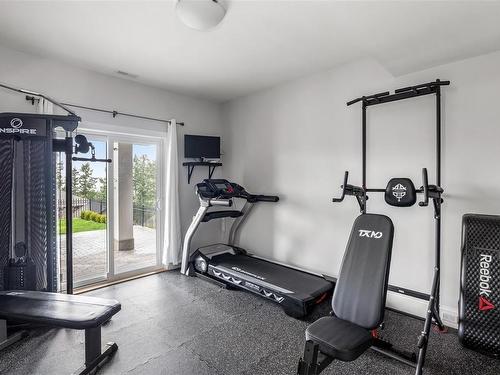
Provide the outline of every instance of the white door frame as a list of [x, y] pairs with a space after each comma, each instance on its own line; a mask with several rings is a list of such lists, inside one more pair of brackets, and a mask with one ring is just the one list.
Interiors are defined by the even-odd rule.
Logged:
[[[88, 122], [84, 122], [79, 126], [78, 131], [84, 134], [97, 138], [101, 137], [107, 140], [107, 154], [111, 159], [114, 153], [114, 142], [121, 142], [135, 144], [157, 145], [157, 196], [156, 239], [156, 264], [148, 267], [116, 274], [114, 260], [114, 235], [113, 231], [114, 225], [114, 214], [109, 214], [114, 212], [114, 163], [110, 163], [107, 169], [107, 189], [108, 187], [107, 202], [108, 221], [107, 230], [107, 270], [106, 281], [111, 282], [147, 273], [166, 269], [162, 263], [163, 241], [163, 230], [164, 188], [164, 178], [163, 173], [166, 153], [164, 149], [166, 142], [166, 134], [167, 128], [163, 131], [157, 131], [142, 129], [134, 129], [135, 133], [131, 133], [131, 129], [128, 127]], [[95, 282], [104, 281], [95, 279]]]
[[[125, 135], [112, 135], [108, 136], [108, 150], [113, 151], [114, 143], [125, 143], [141, 145], [156, 145], [157, 164], [156, 179], [157, 184], [156, 197], [156, 265], [117, 274], [114, 269], [114, 260], [113, 258], [114, 252], [110, 250], [110, 263], [108, 279], [129, 277], [138, 274], [150, 272], [162, 269], [162, 247], [163, 241], [161, 228], [163, 222], [160, 208], [163, 207], [162, 181], [163, 159], [164, 152], [162, 147], [163, 143], [161, 139], [150, 137], [140, 137]], [[110, 183], [108, 183], [108, 195], [110, 198], [110, 212], [114, 212], [114, 194], [110, 193], [114, 191], [115, 184], [114, 177], [114, 163], [111, 163], [111, 168], [107, 169]], [[113, 245], [113, 238], [114, 234], [110, 233], [110, 245]]]
[[[77, 288], [102, 282], [107, 280], [109, 275], [108, 254], [110, 250], [106, 249], [105, 260], [106, 258], [106, 274], [82, 280], [73, 280], [75, 289]], [[85, 133], [92, 139], [98, 141], [105, 142], [108, 146], [108, 141], [107, 137], [101, 134], [94, 133], [89, 131]], [[109, 194], [107, 191], [107, 201], [106, 205], [107, 217], [109, 220]], [[106, 238], [109, 243], [109, 229], [110, 225], [107, 219], [106, 228]], [[106, 178], [108, 180], [109, 164], [106, 169]], [[105, 154], [109, 155], [108, 150]], [[100, 158], [99, 154], [97, 157]]]

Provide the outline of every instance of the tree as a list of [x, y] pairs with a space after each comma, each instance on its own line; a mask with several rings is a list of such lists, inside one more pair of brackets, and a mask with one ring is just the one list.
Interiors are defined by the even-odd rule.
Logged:
[[80, 174], [76, 167], [73, 167], [72, 172], [72, 183], [73, 193], [74, 193], [79, 190], [78, 189], [80, 177]]
[[88, 162], [81, 165], [80, 170], [75, 174], [73, 174], [76, 184], [75, 182], [74, 190], [75, 194], [83, 198], [92, 199], [95, 197], [96, 191], [97, 178], [93, 176], [93, 170]]
[[58, 161], [56, 164], [56, 183], [57, 191], [65, 191], [65, 182], [63, 179], [62, 173], [63, 169], [63, 165], [62, 161]]
[[107, 195], [107, 179], [102, 177], [100, 178], [98, 178], [99, 184], [99, 189], [95, 194], [95, 199], [97, 199], [101, 201], [106, 201]]
[[133, 179], [134, 195], [133, 193], [134, 204], [148, 206], [150, 207], [154, 205], [156, 201], [156, 162], [149, 159], [147, 155], [134, 155], [133, 164]]

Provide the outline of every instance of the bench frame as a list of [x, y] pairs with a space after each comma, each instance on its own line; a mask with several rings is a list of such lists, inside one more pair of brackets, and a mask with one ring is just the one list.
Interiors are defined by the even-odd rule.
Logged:
[[297, 373], [299, 375], [318, 375], [327, 367], [333, 362], [334, 358], [327, 355], [323, 353], [319, 350], [319, 345], [308, 339], [305, 344], [303, 357], [299, 361]]
[[11, 345], [25, 337], [27, 337], [27, 332], [25, 331], [20, 331], [15, 333], [10, 336], [8, 336], [7, 327], [7, 321], [2, 319], [0, 319], [0, 350], [2, 350], [7, 347]]
[[[115, 342], [110, 342], [105, 345], [104, 351], [101, 345], [101, 326], [85, 329], [85, 360], [84, 365], [77, 370], [73, 375], [85, 375], [97, 372], [118, 350], [118, 346]], [[8, 336], [7, 327], [7, 321], [3, 319], [0, 319], [0, 350], [4, 349], [29, 335], [26, 331], [21, 331]]]

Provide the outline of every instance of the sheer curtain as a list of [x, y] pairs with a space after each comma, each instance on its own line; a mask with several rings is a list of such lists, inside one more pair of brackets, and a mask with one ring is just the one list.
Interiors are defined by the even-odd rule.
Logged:
[[165, 192], [164, 227], [164, 242], [162, 258], [162, 263], [166, 266], [174, 266], [179, 264], [181, 260], [181, 237], [179, 189], [179, 172], [177, 138], [177, 124], [174, 118], [168, 126], [166, 144], [166, 161], [164, 170]]

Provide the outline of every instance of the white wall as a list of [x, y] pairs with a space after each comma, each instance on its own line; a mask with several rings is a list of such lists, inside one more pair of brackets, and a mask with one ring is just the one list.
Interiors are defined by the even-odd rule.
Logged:
[[[93, 107], [108, 109], [166, 119], [174, 118], [187, 124], [183, 127], [179, 126], [179, 161], [184, 161], [183, 138], [184, 133], [192, 134], [221, 135], [219, 105], [206, 101], [192, 98], [139, 84], [131, 81], [100, 74], [9, 49], [0, 46], [0, 82], [46, 94], [59, 101]], [[117, 126], [123, 126], [131, 132], [139, 134], [146, 130], [166, 132], [166, 124], [117, 116], [114, 120], [111, 115], [85, 110], [75, 110], [83, 119], [83, 126], [95, 126], [96, 123], [105, 128], [113, 129]], [[204, 169], [195, 171], [191, 185], [187, 185], [187, 173], [184, 167], [180, 166], [181, 217], [184, 233], [198, 207], [198, 203], [194, 194], [193, 183], [205, 178], [208, 172]], [[24, 95], [0, 89], [0, 112], [32, 112], [36, 109], [24, 100]], [[200, 227], [199, 233], [193, 242], [193, 246], [219, 241], [220, 228], [214, 228], [211, 223]]]
[[[360, 61], [229, 102], [223, 106], [223, 114], [226, 158], [225, 175], [234, 179], [253, 192], [279, 194], [282, 200], [277, 204], [263, 204], [253, 212], [242, 233], [241, 243], [256, 254], [336, 277], [352, 223], [358, 212], [357, 202], [349, 196], [343, 204], [331, 204], [331, 197], [339, 195], [344, 171], [350, 170], [351, 183], [361, 185], [361, 104], [346, 107], [346, 101], [364, 95], [430, 81], [438, 78], [451, 80], [452, 85], [443, 89], [443, 171], [442, 184], [446, 192], [443, 216], [442, 289], [442, 309], [449, 325], [458, 311], [461, 217], [466, 212], [500, 213], [500, 201], [496, 195], [500, 188], [500, 175], [498, 171], [500, 128], [500, 107], [496, 102], [500, 88], [500, 53], [495, 53], [396, 78], [392, 76], [373, 60]], [[384, 187], [391, 176], [410, 177], [418, 188], [421, 184], [421, 167], [428, 167], [430, 175], [430, 183], [434, 182], [434, 123], [435, 116], [434, 97], [430, 96], [368, 108], [368, 187]], [[396, 229], [390, 283], [428, 293], [431, 284], [433, 257], [433, 230], [432, 209], [415, 206], [408, 209], [389, 207], [383, 201], [383, 197], [372, 196], [368, 203], [369, 211], [387, 214], [393, 219]], [[388, 304], [420, 314], [425, 311], [425, 304], [401, 295], [390, 295]]]
[[[239, 182], [251, 191], [280, 194], [281, 200], [278, 204], [263, 204], [254, 211], [241, 234], [242, 245], [256, 253], [317, 272], [337, 275], [349, 231], [358, 209], [353, 198], [341, 204], [331, 204], [331, 197], [338, 194], [344, 169], [351, 171], [351, 183], [361, 183], [360, 128], [360, 105], [347, 108], [344, 102], [357, 96], [441, 78], [452, 80], [452, 86], [443, 89], [443, 186], [446, 192], [443, 220], [442, 297], [443, 312], [457, 313], [461, 217], [465, 212], [499, 213], [500, 205], [494, 194], [500, 187], [496, 164], [500, 156], [498, 147], [500, 108], [494, 101], [500, 88], [500, 53], [487, 55], [396, 78], [374, 60], [363, 60], [226, 103], [222, 108], [222, 128], [220, 109], [218, 105], [85, 70], [0, 47], [0, 82], [43, 92], [62, 101], [185, 121], [187, 126], [179, 128], [180, 160], [183, 160], [183, 133], [223, 135], [224, 175]], [[369, 186], [383, 187], [391, 176], [409, 176], [419, 187], [421, 168], [426, 166], [433, 177], [434, 111], [432, 96], [369, 108]], [[390, 283], [427, 292], [431, 279], [433, 242], [432, 209], [399, 209], [386, 206], [380, 197], [371, 197], [369, 211], [388, 214], [395, 221], [396, 233]], [[125, 126], [134, 131], [165, 129], [163, 124], [78, 110], [85, 122]], [[192, 184], [187, 186], [185, 168], [181, 167], [181, 217], [185, 231], [197, 206]], [[21, 95], [0, 89], [0, 111], [34, 111]], [[219, 230], [211, 223], [201, 227], [193, 246], [219, 240]], [[391, 296], [389, 304], [422, 313], [422, 306], [401, 296]], [[196, 170], [193, 181], [203, 179], [207, 170]]]

